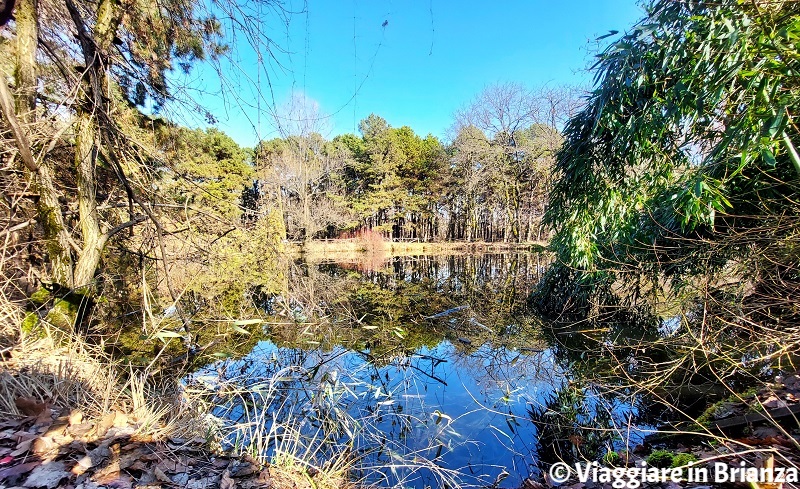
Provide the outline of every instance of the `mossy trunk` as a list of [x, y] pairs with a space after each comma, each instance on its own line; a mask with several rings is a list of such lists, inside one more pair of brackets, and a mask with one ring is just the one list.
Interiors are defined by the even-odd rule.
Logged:
[[[108, 237], [102, 230], [97, 209], [96, 188], [96, 166], [98, 155], [98, 134], [103, 128], [98, 126], [98, 118], [93, 116], [90, 111], [80, 108], [76, 120], [75, 158], [74, 162], [77, 176], [78, 206], [81, 227], [82, 247], [74, 271], [74, 287], [83, 292], [89, 292]], [[105, 111], [108, 98], [104, 92], [107, 82], [107, 71], [109, 67], [104, 56], [111, 46], [122, 15], [118, 0], [103, 0], [98, 6], [96, 23], [93, 30], [95, 44], [88, 43], [84, 46], [89, 80], [85, 80], [85, 107], [90, 107], [99, 112]]]
[[38, 48], [38, 10], [37, 0], [17, 0], [15, 13], [16, 23], [16, 50], [15, 79], [17, 89], [16, 104], [17, 117], [24, 123], [31, 122], [34, 118], [34, 114], [36, 103], [36, 55]]
[[51, 281], [68, 288], [72, 288], [74, 284], [73, 273], [73, 265], [71, 245], [69, 233], [64, 220], [59, 199], [59, 193], [55, 186], [54, 179], [54, 172], [49, 161], [42, 161], [34, 178], [34, 182], [40, 196], [38, 203], [38, 213], [39, 221], [42, 226], [48, 255], [51, 264], [50, 277]]
[[99, 265], [102, 252], [106, 240], [101, 230], [97, 209], [95, 171], [97, 156], [97, 147], [95, 143], [95, 135], [94, 122], [89, 114], [80, 112], [76, 125], [75, 162], [77, 179], [78, 201], [82, 239], [83, 245], [74, 272], [74, 286], [79, 289], [91, 286], [94, 275]]
[[[50, 277], [52, 281], [66, 287], [73, 286], [72, 261], [72, 253], [69, 235], [62, 214], [61, 204], [58, 199], [60, 195], [55, 185], [54, 169], [49, 159], [39, 163], [38, 167], [31, 167], [33, 184], [39, 194], [38, 207], [38, 216], [43, 229], [47, 253], [51, 264]], [[38, 5], [36, 0], [18, 0], [16, 8], [16, 53], [14, 73], [16, 86], [15, 103], [16, 116], [23, 126], [23, 131], [27, 132], [27, 126], [36, 120], [37, 63], [36, 58], [38, 47]]]

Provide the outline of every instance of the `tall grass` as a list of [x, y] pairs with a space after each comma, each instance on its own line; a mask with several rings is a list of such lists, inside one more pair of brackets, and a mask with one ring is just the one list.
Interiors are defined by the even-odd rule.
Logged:
[[202, 399], [219, 421], [223, 443], [229, 447], [249, 454], [274, 467], [290, 468], [313, 477], [317, 487], [335, 487], [347, 480], [384, 487], [400, 487], [418, 478], [435, 481], [433, 485], [439, 487], [465, 487], [464, 474], [457, 470], [442, 467], [437, 460], [442, 450], [441, 438], [451, 429], [449, 422], [436, 423], [435, 434], [415, 446], [403, 437], [394, 437], [385, 430], [390, 425], [405, 434], [429, 421], [429, 413], [419, 410], [402, 411], [395, 408], [395, 399], [402, 398], [399, 381], [395, 390], [386, 390], [368, 381], [375, 367], [367, 363], [356, 366], [338, 361], [347, 353], [343, 350], [335, 351], [313, 361], [302, 351], [273, 350], [244, 361], [228, 361], [187, 378], [185, 387], [188, 398]]

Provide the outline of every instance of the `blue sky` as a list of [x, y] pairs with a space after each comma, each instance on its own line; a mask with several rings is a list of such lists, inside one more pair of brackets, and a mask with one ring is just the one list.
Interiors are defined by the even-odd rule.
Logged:
[[[357, 131], [357, 122], [373, 112], [385, 118], [393, 126], [409, 125], [418, 133], [445, 137], [454, 112], [478, 94], [487, 85], [498, 82], [518, 82], [533, 87], [544, 85], [585, 84], [592, 78], [585, 71], [597, 46], [594, 39], [612, 30], [625, 31], [645, 14], [634, 0], [512, 1], [488, 2], [429, 0], [309, 0], [304, 2], [286, 2], [287, 15], [264, 9], [259, 13], [269, 20], [262, 28], [262, 35], [270, 37], [273, 56], [262, 56], [261, 63], [240, 29], [226, 29], [237, 37], [232, 44], [236, 64], [221, 67], [227, 81], [224, 92], [218, 92], [219, 79], [209, 66], [197, 66], [190, 77], [192, 85], [208, 93], [194, 94], [199, 103], [216, 116], [218, 126], [245, 147], [256, 144], [259, 128], [262, 139], [280, 136], [272, 113], [284, 113], [289, 100], [301, 94], [325, 117], [320, 127], [326, 136]], [[185, 117], [183, 123], [204, 126], [202, 120]]]

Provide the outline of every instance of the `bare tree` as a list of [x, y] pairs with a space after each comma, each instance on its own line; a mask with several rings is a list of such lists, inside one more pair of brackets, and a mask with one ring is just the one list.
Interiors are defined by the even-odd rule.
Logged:
[[[468, 182], [476, 178], [485, 184], [489, 182], [492, 192], [479, 197], [487, 225], [494, 228], [493, 234], [499, 233], [502, 226], [503, 241], [520, 241], [533, 239], [534, 219], [540, 217], [543, 205], [544, 192], [555, 152], [560, 144], [558, 128], [568, 116], [574, 104], [568, 89], [548, 89], [532, 90], [515, 82], [487, 86], [472, 102], [456, 112], [453, 129], [456, 167], [464, 171], [471, 167], [471, 176], [464, 181], [470, 189]], [[467, 203], [469, 229], [477, 228], [478, 202]], [[502, 217], [492, 208], [491, 203], [498, 203]], [[477, 199], [478, 195], [472, 193], [468, 198]], [[466, 239], [473, 239], [473, 233], [469, 232]], [[537, 238], [541, 238], [541, 231], [537, 230]]]
[[343, 206], [338, 205], [332, 197], [338, 193], [334, 176], [344, 165], [347, 155], [336, 149], [334, 144], [325, 140], [323, 136], [328, 127], [328, 117], [322, 114], [318, 103], [304, 94], [296, 93], [275, 114], [275, 123], [284, 138], [261, 143], [257, 151], [257, 164], [263, 179], [275, 189], [275, 193], [282, 201], [287, 231], [294, 237], [307, 242], [328, 226], [340, 224], [346, 219]]

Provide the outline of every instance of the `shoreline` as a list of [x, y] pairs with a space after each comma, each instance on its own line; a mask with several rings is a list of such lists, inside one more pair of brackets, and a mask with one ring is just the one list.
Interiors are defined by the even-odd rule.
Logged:
[[377, 255], [392, 257], [427, 255], [473, 254], [500, 252], [542, 252], [547, 251], [548, 242], [541, 241], [517, 243], [495, 242], [468, 242], [462, 241], [440, 242], [405, 242], [383, 241], [369, 241], [357, 238], [350, 239], [315, 240], [308, 243], [296, 242], [288, 242], [285, 246], [285, 255], [294, 259], [304, 258], [308, 259], [329, 258], [373, 257]]

